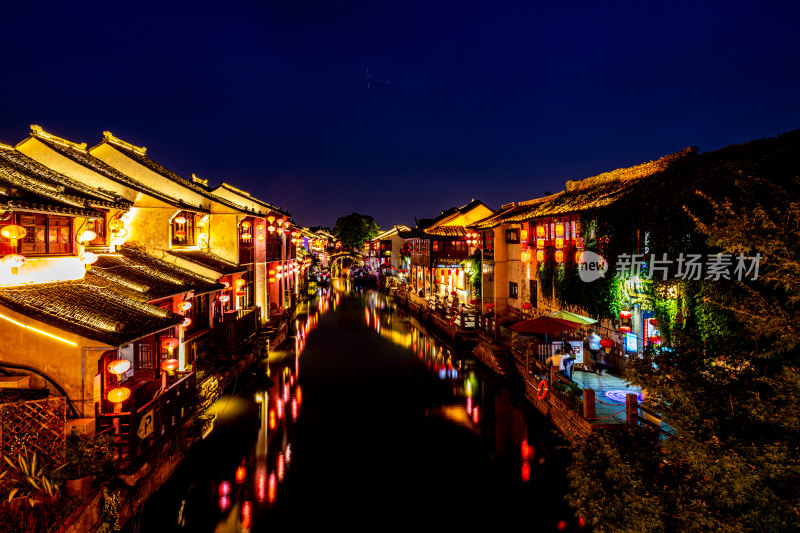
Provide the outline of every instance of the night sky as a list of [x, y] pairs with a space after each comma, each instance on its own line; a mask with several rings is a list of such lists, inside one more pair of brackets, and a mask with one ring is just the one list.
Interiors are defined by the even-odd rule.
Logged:
[[128, 142], [148, 147], [148, 156], [183, 176], [193, 172], [216, 185], [223, 180], [290, 211], [298, 224], [332, 226], [338, 217], [354, 212], [372, 215], [383, 228], [428, 217], [477, 197], [492, 208], [563, 189], [565, 181], [648, 161], [693, 145], [703, 152], [800, 128], [800, 2], [586, 2], [317, 1], [295, 0], [237, 2], [122, 2], [109, 0], [95, 5], [81, 2], [5, 2], [0, 13], [0, 43], [3, 52], [0, 85], [0, 143], [15, 144], [27, 136], [32, 123], [54, 134], [93, 146], [107, 129]]

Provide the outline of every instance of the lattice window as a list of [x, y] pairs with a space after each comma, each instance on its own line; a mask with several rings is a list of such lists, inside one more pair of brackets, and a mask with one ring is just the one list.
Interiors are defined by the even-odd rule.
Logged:
[[10, 403], [0, 405], [0, 471], [4, 468], [6, 463], [1, 457], [5, 455], [15, 457], [24, 446], [31, 452], [35, 451], [39, 457], [52, 462], [60, 462], [62, 459], [65, 434], [66, 408], [66, 400], [63, 396], [41, 400]]

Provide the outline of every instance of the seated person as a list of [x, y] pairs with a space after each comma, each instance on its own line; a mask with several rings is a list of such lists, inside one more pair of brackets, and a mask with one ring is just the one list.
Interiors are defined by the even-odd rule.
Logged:
[[569, 377], [566, 372], [566, 362], [571, 355], [563, 353], [563, 350], [559, 349], [552, 355], [545, 360], [545, 363], [550, 365], [559, 367], [559, 372], [566, 377]]

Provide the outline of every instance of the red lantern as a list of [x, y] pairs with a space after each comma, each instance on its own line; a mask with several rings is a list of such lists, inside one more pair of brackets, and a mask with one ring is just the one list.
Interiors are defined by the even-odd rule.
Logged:
[[555, 259], [558, 263], [562, 263], [564, 258], [564, 254], [562, 250], [557, 250], [555, 253]]
[[237, 290], [236, 295], [240, 297], [246, 295], [246, 292], [244, 291], [238, 291]]
[[162, 349], [165, 349], [171, 351], [175, 349], [179, 346], [179, 339], [171, 337], [162, 339], [161, 344]]
[[451, 293], [449, 293], [453, 296], [456, 296], [457, 295], [456, 291], [451, 291]]
[[126, 387], [116, 387], [108, 391], [107, 398], [110, 402], [115, 403], [122, 403], [130, 397], [131, 393], [130, 389]]
[[116, 375], [120, 375], [129, 370], [131, 366], [130, 361], [123, 359], [117, 359], [112, 361], [107, 365], [107, 369], [109, 373]]
[[537, 248], [542, 249], [545, 247], [545, 239], [540, 238], [536, 240], [536, 244]]
[[537, 226], [536, 229], [536, 236], [543, 239], [545, 236], [545, 227], [543, 226]]
[[632, 314], [632, 312], [628, 310], [622, 310], [624, 311], [620, 311], [619, 315], [620, 319], [625, 320], [627, 320], [631, 318]]
[[564, 246], [564, 239], [560, 237], [555, 239], [555, 247], [558, 249], [562, 249]]
[[27, 231], [24, 227], [17, 225], [10, 225], [6, 226], [0, 230], [0, 236], [10, 239], [10, 243], [12, 247], [16, 247], [18, 239], [22, 239], [27, 235]]
[[555, 229], [555, 233], [557, 237], [563, 237], [565, 233], [565, 228], [563, 224], [559, 223], [558, 222]]
[[621, 326], [619, 329], [620, 333], [630, 333], [631, 331], [631, 327], [627, 326]]
[[79, 256], [79, 260], [86, 265], [90, 265], [95, 263], [98, 259], [97, 253], [89, 252], [84, 252]]
[[652, 343], [656, 344], [660, 343], [662, 339], [661, 338], [659, 335], [652, 335], [654, 336], [650, 336], [649, 339]]
[[612, 340], [608, 338], [602, 338], [600, 342], [601, 347], [607, 349], [611, 348], [615, 346], [615, 342]]
[[476, 299], [472, 299], [469, 301], [470, 305], [474, 305], [473, 306], [477, 304], [477, 300]]
[[543, 262], [545, 258], [545, 256], [544, 251], [540, 250], [537, 250], [536, 257], [538, 262]]
[[487, 303], [486, 306], [489, 311], [491, 311], [493, 309], [494, 305], [493, 303]]
[[2, 263], [9, 266], [13, 269], [24, 265], [27, 259], [25, 256], [18, 254], [9, 254], [2, 258]]
[[160, 367], [163, 371], [172, 372], [178, 369], [179, 365], [179, 361], [176, 359], [166, 359], [161, 362]]
[[532, 304], [529, 302], [524, 302], [521, 307], [523, 310], [527, 310], [532, 308]]
[[658, 322], [657, 318], [654, 317], [649, 319], [649, 323], [654, 327], [656, 327], [658, 326]]

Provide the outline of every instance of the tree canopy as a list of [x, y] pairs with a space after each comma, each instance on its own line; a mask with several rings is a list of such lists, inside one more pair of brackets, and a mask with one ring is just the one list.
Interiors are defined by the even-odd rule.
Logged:
[[354, 250], [360, 250], [366, 242], [377, 236], [380, 232], [379, 226], [371, 216], [355, 213], [338, 218], [332, 232], [344, 247]]
[[681, 200], [683, 210], [711, 252], [761, 254], [762, 258], [758, 279], [698, 280], [681, 285], [689, 310], [682, 323], [672, 331], [670, 349], [655, 348], [627, 361], [627, 378], [646, 392], [648, 406], [660, 413], [672, 436], [664, 436], [646, 428], [597, 434], [573, 447], [573, 461], [569, 474], [572, 489], [571, 502], [596, 531], [800, 531], [799, 493], [800, 481], [800, 296], [800, 180], [797, 176], [800, 134], [795, 132], [777, 138], [719, 150], [681, 169], [695, 201]]

